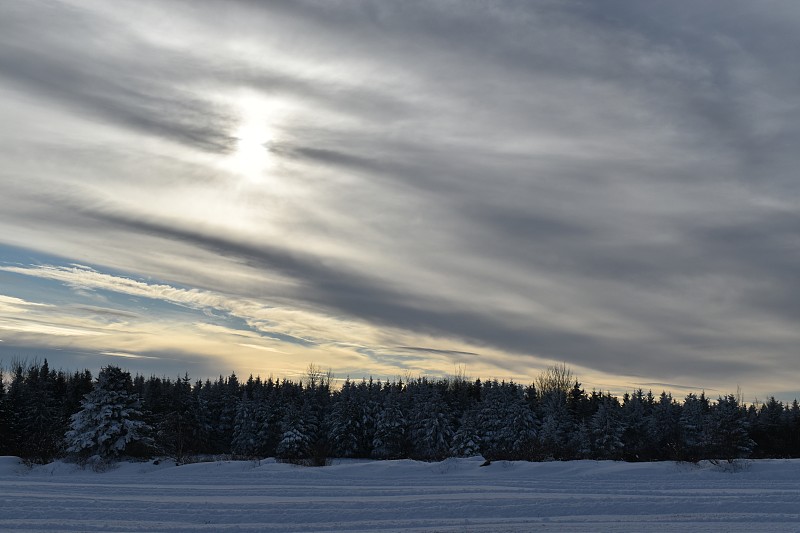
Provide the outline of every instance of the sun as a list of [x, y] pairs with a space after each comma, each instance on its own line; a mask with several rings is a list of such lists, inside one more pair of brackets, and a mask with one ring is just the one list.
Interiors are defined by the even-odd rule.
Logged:
[[232, 172], [249, 182], [254, 183], [260, 182], [267, 176], [274, 165], [274, 159], [269, 149], [269, 145], [274, 139], [274, 132], [271, 122], [272, 118], [269, 107], [263, 100], [252, 97], [241, 98], [238, 103], [240, 119], [238, 128], [234, 131], [232, 136], [235, 140], [235, 148], [233, 153], [228, 156], [225, 166]]
[[260, 181], [270, 166], [271, 158], [269, 151], [270, 136], [267, 128], [254, 122], [244, 124], [235, 132], [236, 146], [235, 151], [232, 155], [231, 169], [238, 174], [252, 182]]

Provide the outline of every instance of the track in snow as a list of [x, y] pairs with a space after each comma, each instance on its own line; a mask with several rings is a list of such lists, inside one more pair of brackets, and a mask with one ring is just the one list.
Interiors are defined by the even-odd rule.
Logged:
[[305, 468], [266, 461], [206, 463], [176, 467], [168, 464], [125, 463], [106, 473], [94, 473], [60, 462], [27, 470], [10, 457], [0, 461], [0, 531], [283, 531], [626, 531], [651, 529], [655, 531], [800, 531], [800, 461], [755, 461], [746, 471], [730, 474], [710, 465], [694, 466], [665, 463], [622, 463], [589, 461], [542, 463], [498, 463], [480, 469], [481, 459], [448, 460], [441, 463], [346, 461], [324, 468]]

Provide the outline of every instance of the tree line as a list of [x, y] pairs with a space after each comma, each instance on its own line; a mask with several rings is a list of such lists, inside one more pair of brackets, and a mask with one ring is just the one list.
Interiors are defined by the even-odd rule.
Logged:
[[252, 377], [243, 382], [235, 375], [193, 383], [187, 375], [181, 378], [133, 376], [117, 366], [104, 367], [95, 378], [89, 370], [72, 373], [51, 369], [46, 362], [16, 363], [0, 376], [0, 455], [14, 455], [39, 464], [64, 457], [93, 462], [129, 457], [169, 456], [180, 462], [201, 455], [225, 455], [246, 458], [276, 457], [280, 460], [304, 464], [323, 464], [330, 457], [437, 460], [481, 455], [488, 460], [548, 460], [603, 459], [634, 461], [676, 460], [694, 462], [705, 459], [731, 461], [743, 457], [774, 458], [800, 457], [800, 407], [797, 400], [788, 405], [771, 398], [764, 404], [745, 406], [734, 393], [711, 400], [703, 394], [688, 394], [681, 403], [666, 391], [657, 396], [639, 389], [620, 398], [597, 391], [587, 393], [564, 365], [549, 368], [531, 385], [455, 377], [443, 379], [345, 380], [341, 387], [332, 387], [330, 375], [312, 366], [303, 380]]

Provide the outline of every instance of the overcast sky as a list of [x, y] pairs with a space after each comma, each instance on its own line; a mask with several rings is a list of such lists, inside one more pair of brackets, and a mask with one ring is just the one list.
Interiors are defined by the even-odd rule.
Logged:
[[342, 377], [445, 375], [462, 366], [471, 377], [529, 380], [555, 361], [569, 364], [589, 389], [630, 390], [733, 392], [739, 384], [746, 399], [800, 396], [800, 69], [800, 3], [788, 1], [454, 1], [130, 2], [54, 1], [0, 2], [0, 358], [7, 364], [13, 357], [47, 357], [54, 367], [95, 369], [111, 363], [148, 374], [298, 376], [312, 362]]

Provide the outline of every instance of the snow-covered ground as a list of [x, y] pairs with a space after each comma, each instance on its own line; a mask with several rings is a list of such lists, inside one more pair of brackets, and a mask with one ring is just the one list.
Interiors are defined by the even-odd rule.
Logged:
[[496, 463], [481, 469], [481, 459], [451, 459], [438, 464], [409, 461], [341, 461], [325, 468], [307, 468], [266, 461], [201, 463], [176, 467], [173, 463], [124, 463], [110, 471], [98, 473], [60, 462], [28, 469], [13, 458], [0, 458], [0, 531], [292, 531], [748, 531], [800, 531], [800, 460], [753, 461], [745, 471], [728, 474], [709, 464], [697, 466], [668, 463], [626, 463], [586, 461], [539, 463]]

